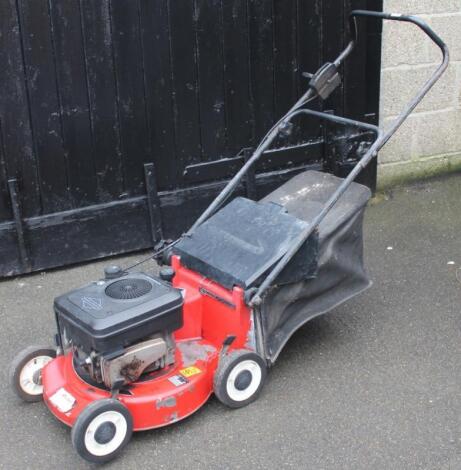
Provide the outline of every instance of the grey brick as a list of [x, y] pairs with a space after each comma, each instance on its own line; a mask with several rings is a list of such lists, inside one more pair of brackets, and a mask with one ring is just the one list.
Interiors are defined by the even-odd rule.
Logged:
[[[418, 156], [413, 152], [415, 136], [414, 129], [415, 124], [414, 123], [415, 117], [411, 116], [403, 125], [381, 151], [379, 154], [379, 164], [383, 164], [408, 160]], [[383, 119], [381, 125], [388, 129], [392, 119]]]
[[[436, 67], [433, 65], [419, 67], [402, 67], [391, 69], [387, 69], [382, 72], [381, 101], [381, 113], [383, 117], [392, 116], [398, 114], [414, 95], [418, 89], [425, 83]], [[417, 108], [418, 112], [456, 107], [459, 105], [459, 94], [460, 84], [458, 74], [459, 66], [452, 64], [442, 78], [434, 87]]]
[[455, 90], [455, 103], [456, 107], [461, 108], [461, 63], [457, 63], [459, 64], [453, 64], [454, 68], [455, 66], [457, 70], [457, 76]]
[[383, 30], [383, 43], [382, 66], [385, 68], [405, 64], [411, 65], [424, 63], [428, 63], [434, 60], [434, 54], [431, 50], [433, 47], [429, 39], [425, 39], [422, 32], [415, 26], [407, 23], [385, 22]]
[[[461, 61], [461, 14], [455, 14], [457, 15], [452, 15], [432, 17], [428, 19], [428, 22], [431, 26], [442, 38], [448, 45], [450, 52], [450, 57], [452, 61]], [[429, 49], [429, 55], [430, 61], [434, 62], [440, 60], [440, 50], [434, 46]]]
[[[383, 189], [388, 186], [392, 186], [399, 183], [417, 179], [426, 178], [434, 175], [461, 170], [461, 154], [452, 154], [448, 155], [439, 155], [432, 158], [428, 158], [397, 163], [384, 164], [379, 166], [378, 175], [378, 188]], [[445, 470], [452, 470], [456, 467], [448, 468]]]
[[414, 118], [414, 130], [415, 141], [412, 150], [412, 157], [416, 156], [420, 157], [431, 156], [440, 154], [457, 152], [461, 150], [461, 110], [457, 109], [443, 112], [426, 113], [416, 114]]
[[384, 0], [384, 11], [396, 13], [417, 14], [425, 14], [440, 13], [457, 12], [461, 11], [461, 2], [458, 0]]

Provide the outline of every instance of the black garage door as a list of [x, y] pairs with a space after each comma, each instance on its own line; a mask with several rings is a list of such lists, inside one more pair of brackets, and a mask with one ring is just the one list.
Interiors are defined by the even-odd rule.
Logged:
[[[0, 243], [0, 276], [7, 276], [150, 247], [162, 236], [171, 238], [185, 229], [242, 163], [267, 128], [288, 109], [308, 83], [301, 73], [315, 71], [322, 62], [335, 58], [347, 39], [347, 15], [352, 8], [382, 9], [382, 1], [373, 0], [2, 0], [0, 7]], [[268, 153], [253, 178], [241, 190], [259, 197], [305, 167], [322, 168], [343, 175], [353, 163], [332, 153], [326, 131], [313, 122], [300, 123], [287, 148]], [[379, 24], [360, 24], [363, 41], [346, 66], [343, 86], [323, 105], [323, 109], [376, 123], [379, 99], [380, 37]], [[363, 177], [371, 187], [375, 183], [375, 167]]]

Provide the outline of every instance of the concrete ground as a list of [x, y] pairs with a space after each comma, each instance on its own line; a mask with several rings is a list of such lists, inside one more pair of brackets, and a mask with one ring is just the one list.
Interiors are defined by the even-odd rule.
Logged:
[[[111, 469], [144, 468], [179, 469], [273, 469], [281, 468], [336, 469], [461, 469], [461, 174], [396, 190], [377, 197], [367, 211], [365, 227], [366, 261], [374, 285], [370, 290], [327, 315], [312, 321], [295, 334], [273, 369], [260, 399], [248, 408], [231, 411], [212, 398], [200, 411], [186, 420], [164, 429], [136, 434], [120, 459], [106, 466]], [[54, 327], [51, 305], [54, 296], [99, 276], [106, 261], [0, 282], [0, 362], [4, 380], [0, 384], [0, 469], [68, 469], [88, 468], [71, 447], [69, 430], [54, 419], [43, 404], [22, 404], [11, 394], [7, 381], [8, 365], [15, 352], [32, 343], [49, 343]]]

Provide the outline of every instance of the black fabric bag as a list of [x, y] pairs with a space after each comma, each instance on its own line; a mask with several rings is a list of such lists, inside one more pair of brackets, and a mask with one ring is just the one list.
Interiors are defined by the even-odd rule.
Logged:
[[[363, 219], [364, 211], [371, 194], [368, 188], [354, 182], [331, 210], [319, 226], [319, 247], [317, 275], [314, 279], [309, 279], [286, 285], [272, 286], [265, 297], [261, 310], [263, 336], [269, 361], [274, 362], [283, 347], [293, 333], [307, 321], [330, 310], [371, 286], [363, 265]], [[298, 175], [260, 201], [282, 205], [290, 215], [307, 222], [312, 220], [343, 180], [329, 174], [313, 171], [308, 171]]]

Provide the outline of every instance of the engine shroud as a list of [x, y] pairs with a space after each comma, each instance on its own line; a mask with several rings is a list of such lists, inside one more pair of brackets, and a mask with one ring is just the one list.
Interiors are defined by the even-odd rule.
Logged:
[[181, 327], [183, 323], [182, 307], [183, 297], [180, 290], [161, 280], [143, 273], [133, 273], [111, 280], [103, 280], [95, 282], [57, 297], [54, 303], [58, 326], [64, 341], [71, 340], [73, 345], [89, 354], [93, 351], [104, 352], [128, 346], [142, 339], [161, 332], [169, 333]]

